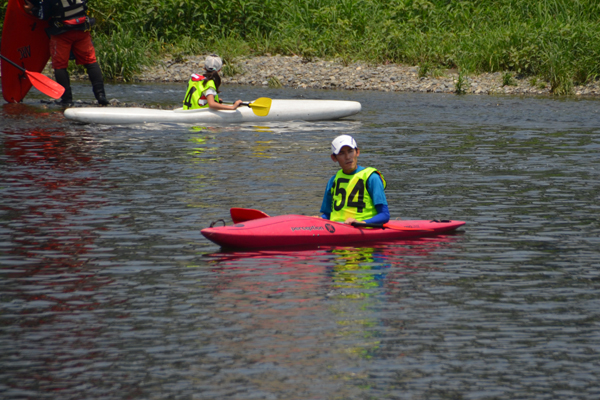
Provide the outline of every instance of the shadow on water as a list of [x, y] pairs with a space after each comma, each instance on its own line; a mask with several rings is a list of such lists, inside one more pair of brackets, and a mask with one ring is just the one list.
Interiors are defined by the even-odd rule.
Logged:
[[[58, 107], [41, 104], [35, 92], [22, 104], [4, 104], [0, 114], [0, 398], [102, 398], [267, 399], [462, 398], [593, 399], [597, 397], [598, 357], [600, 226], [597, 220], [600, 176], [599, 101], [590, 100], [273, 89], [229, 86], [223, 89], [224, 98], [323, 98], [360, 100], [364, 110], [357, 116], [340, 121], [267, 123], [229, 126], [192, 126], [173, 124], [130, 126], [79, 125], [66, 120]], [[338, 169], [328, 157], [331, 138], [341, 132], [355, 136], [361, 148], [361, 164], [380, 168], [388, 183], [387, 196], [393, 219], [455, 219], [468, 221], [461, 234], [361, 247], [339, 247], [297, 251], [225, 252], [202, 237], [199, 230], [220, 217], [228, 221], [230, 207], [258, 208], [272, 215], [318, 213], [326, 182]], [[180, 103], [181, 85], [114, 85], [108, 85], [109, 97], [172, 106]], [[91, 99], [89, 85], [74, 84], [75, 98]]]

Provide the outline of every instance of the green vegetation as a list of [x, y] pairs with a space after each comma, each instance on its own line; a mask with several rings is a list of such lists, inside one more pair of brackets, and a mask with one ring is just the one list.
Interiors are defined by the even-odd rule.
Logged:
[[234, 71], [233, 60], [237, 56], [271, 53], [300, 55], [309, 60], [319, 57], [346, 61], [361, 60], [373, 63], [390, 62], [418, 65], [422, 76], [441, 68], [456, 68], [474, 73], [500, 71], [538, 78], [549, 83], [554, 94], [568, 94], [574, 85], [596, 79], [600, 74], [600, 3], [596, 0], [494, 0], [290, 0], [285, 2], [272, 0], [140, 0], [133, 2], [118, 0], [91, 0], [89, 4], [96, 20], [95, 41], [106, 76], [129, 78], [145, 63], [165, 54], [198, 54], [216, 51]]
[[268, 81], [268, 86], [271, 88], [280, 88], [283, 86], [280, 81], [277, 77], [273, 76]]
[[4, 15], [5, 15], [8, 3], [8, 1], [7, 1], [0, 3], [0, 14], [1, 18], [0, 23], [0, 32], [3, 25], [4, 19]]
[[469, 84], [466, 71], [463, 69], [461, 69], [458, 74], [458, 76], [455, 80], [455, 93], [460, 95], [461, 94], [465, 94], [469, 86]]
[[502, 86], [512, 86], [517, 84], [513, 78], [513, 74], [510, 72], [505, 72], [502, 77], [502, 82], [503, 80]]

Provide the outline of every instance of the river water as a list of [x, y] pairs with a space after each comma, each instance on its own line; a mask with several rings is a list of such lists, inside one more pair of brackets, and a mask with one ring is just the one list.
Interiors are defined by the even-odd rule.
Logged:
[[[0, 398], [16, 399], [600, 399], [600, 100], [273, 89], [233, 86], [223, 88], [224, 98], [249, 100], [259, 97], [345, 99], [361, 101], [364, 111], [346, 120], [311, 123], [301, 121], [229, 126], [99, 126], [70, 123], [56, 107], [42, 108], [40, 94], [32, 93], [23, 105], [4, 104], [0, 113]], [[324, 248], [298, 251], [226, 252], [202, 237], [199, 230], [217, 219], [229, 219], [229, 207], [257, 208], [271, 215], [294, 213], [312, 215], [318, 212], [327, 179], [337, 171], [329, 156], [329, 141], [342, 132], [355, 136], [361, 149], [360, 164], [379, 168], [388, 181], [387, 197], [393, 219], [461, 219], [468, 223], [456, 234], [376, 246]], [[186, 90], [181, 84], [108, 85], [109, 98], [174, 106]], [[88, 84], [75, 84], [75, 98], [92, 99]]]

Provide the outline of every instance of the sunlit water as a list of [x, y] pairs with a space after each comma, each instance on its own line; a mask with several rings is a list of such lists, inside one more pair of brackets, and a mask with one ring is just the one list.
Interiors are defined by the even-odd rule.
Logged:
[[[65, 120], [57, 108], [41, 108], [41, 95], [32, 92], [24, 105], [5, 104], [0, 112], [0, 398], [17, 399], [600, 399], [600, 222], [600, 101], [589, 100], [332, 91], [276, 90], [228, 86], [221, 93], [228, 100], [262, 97], [345, 99], [361, 101], [363, 112], [341, 121], [311, 123], [299, 121], [258, 125], [193, 127], [180, 125], [116, 126], [79, 125]], [[317, 214], [327, 179], [337, 170], [329, 156], [330, 139], [343, 132], [355, 136], [361, 148], [360, 164], [379, 168], [388, 181], [387, 195], [393, 218], [467, 220], [458, 234], [378, 246], [326, 248], [301, 251], [225, 252], [201, 236], [199, 230], [217, 219], [229, 219], [229, 207], [257, 208], [271, 214]], [[108, 85], [109, 98], [169, 106], [181, 101], [184, 85]], [[81, 84], [74, 87], [75, 98], [92, 99], [90, 86]]]

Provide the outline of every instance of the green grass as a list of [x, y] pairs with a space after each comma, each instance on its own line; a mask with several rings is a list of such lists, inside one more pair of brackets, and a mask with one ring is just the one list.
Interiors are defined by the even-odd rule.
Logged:
[[466, 70], [462, 69], [459, 72], [458, 77], [454, 80], [455, 86], [455, 93], [460, 95], [461, 94], [465, 94], [470, 85], [469, 84], [467, 77], [468, 74]]
[[505, 72], [502, 77], [502, 86], [516, 86], [517, 84], [515, 81], [511, 72]]
[[[600, 3], [596, 0], [497, 0], [493, 1], [471, 0], [292, 0], [285, 2], [270, 0], [140, 0], [134, 3], [117, 0], [95, 0], [89, 4], [98, 22], [94, 34], [97, 45], [104, 52], [98, 56], [106, 75], [130, 79], [143, 63], [168, 54], [201, 54], [216, 52], [222, 55], [230, 69], [234, 69], [234, 60], [241, 56], [271, 54], [299, 55], [310, 61], [318, 57], [342, 60], [347, 63], [360, 60], [372, 63], [391, 62], [417, 65], [422, 76], [444, 68], [456, 68], [474, 73], [487, 72], [502, 72], [538, 78], [549, 83], [554, 94], [569, 94], [573, 86], [597, 79], [600, 74]], [[109, 55], [112, 48], [116, 49], [116, 55]]]
[[106, 79], [111, 79], [120, 78], [126, 81], [132, 80], [135, 75], [140, 71], [141, 66], [151, 64], [151, 59], [145, 56], [151, 52], [151, 45], [145, 41], [139, 42], [139, 38], [130, 30], [116, 29], [109, 35], [102, 33], [95, 36], [95, 45], [97, 57], [102, 65], [103, 73]]

